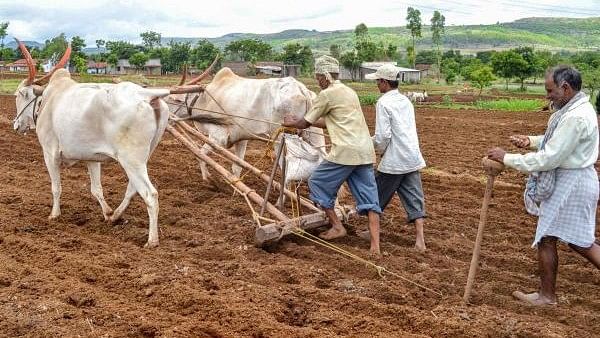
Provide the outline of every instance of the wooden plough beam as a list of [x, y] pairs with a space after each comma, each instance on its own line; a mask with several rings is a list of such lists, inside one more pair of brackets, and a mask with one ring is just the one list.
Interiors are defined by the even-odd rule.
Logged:
[[[182, 121], [176, 121], [176, 123], [181, 129], [180, 131], [172, 125], [168, 125], [166, 130], [191, 151], [199, 159], [213, 168], [231, 184], [236, 187], [239, 191], [247, 196], [249, 200], [259, 205], [265, 205], [266, 210], [277, 222], [272, 223], [257, 227], [255, 234], [255, 245], [262, 246], [277, 241], [283, 236], [291, 232], [287, 230], [291, 227], [297, 227], [304, 230], [313, 229], [328, 224], [329, 222], [325, 214], [309, 202], [305, 200], [301, 200], [302, 205], [316, 212], [295, 218], [290, 218], [269, 202], [265, 200], [252, 189], [247, 186], [236, 176], [206, 154], [202, 153], [201, 148], [190, 137], [186, 132], [188, 132], [210, 145], [214, 151], [222, 155], [227, 159], [238, 164], [268, 182], [270, 177], [257, 168], [247, 162], [242, 160], [226, 149], [220, 146], [198, 131]], [[286, 195], [291, 198], [296, 198], [295, 194], [287, 189], [283, 188]], [[273, 182], [273, 187], [281, 190], [282, 186], [277, 182]], [[336, 213], [340, 218], [343, 217], [342, 211], [336, 208]]]

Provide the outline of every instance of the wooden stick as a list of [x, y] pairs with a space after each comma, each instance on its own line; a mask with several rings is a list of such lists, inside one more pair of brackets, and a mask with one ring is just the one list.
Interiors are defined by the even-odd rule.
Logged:
[[466, 303], [468, 303], [478, 266], [481, 246], [483, 235], [484, 230], [487, 218], [489, 202], [490, 202], [492, 193], [495, 176], [491, 175], [488, 175], [486, 188], [481, 210], [476, 240], [474, 248], [466, 285], [463, 300]]
[[[286, 162], [285, 154], [283, 162], [282, 160], [281, 171], [280, 184], [283, 189], [280, 189], [280, 191], [278, 199], [278, 204], [279, 210], [283, 212], [285, 209], [285, 204], [283, 200], [283, 193], [285, 188], [286, 170]], [[285, 149], [285, 137], [282, 137], [280, 147]], [[286, 153], [286, 150], [284, 149], [284, 154]]]
[[277, 153], [276, 158], [273, 164], [269, 181], [265, 192], [263, 205], [261, 207], [260, 216], [262, 216], [271, 191], [271, 188], [273, 183], [275, 172], [282, 154], [283, 150], [283, 143], [279, 148]]
[[[183, 128], [184, 130], [197, 137], [202, 141], [210, 145], [214, 151], [222, 155], [227, 159], [241, 166], [241, 167], [250, 171], [254, 174], [258, 176], [266, 182], [271, 181], [271, 176], [267, 175], [257, 168], [245, 161], [239, 158], [228, 150], [217, 144], [200, 132], [183, 121], [177, 121], [177, 124]], [[315, 206], [309, 201], [302, 199], [301, 201], [303, 206], [309, 208], [310, 210], [319, 212], [321, 210]], [[284, 192], [288, 198], [294, 198], [294, 193], [283, 187]], [[272, 186], [276, 189], [282, 190], [282, 188], [279, 182], [273, 181]]]
[[[202, 153], [201, 149], [191, 140], [176, 129], [175, 127], [168, 125], [166, 129], [170, 133], [187, 147], [200, 159], [212, 167], [243, 193], [247, 195], [250, 200], [260, 205], [263, 203], [263, 198], [247, 186], [235, 176], [207, 155]], [[281, 212], [274, 206], [269, 203], [266, 206], [267, 211], [275, 218], [281, 221], [286, 221], [290, 219], [287, 216]]]

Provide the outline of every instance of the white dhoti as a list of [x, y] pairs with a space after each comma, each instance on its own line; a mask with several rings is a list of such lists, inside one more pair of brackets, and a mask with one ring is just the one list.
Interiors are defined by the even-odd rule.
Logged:
[[573, 244], [580, 247], [587, 248], [591, 246], [595, 240], [596, 211], [599, 195], [599, 182], [597, 173], [593, 165], [582, 169], [556, 169], [556, 178], [554, 191], [548, 199], [541, 202], [538, 222], [533, 246], [537, 245], [543, 236], [554, 236], [567, 243]]

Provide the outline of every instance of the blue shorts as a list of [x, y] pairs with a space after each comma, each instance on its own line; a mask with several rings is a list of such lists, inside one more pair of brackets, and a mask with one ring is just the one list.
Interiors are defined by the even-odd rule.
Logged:
[[381, 209], [379, 205], [377, 186], [375, 178], [372, 164], [356, 165], [344, 165], [338, 164], [324, 160], [316, 169], [309, 178], [308, 183], [310, 192], [309, 196], [312, 201], [322, 208], [329, 209], [333, 209], [338, 191], [344, 181], [347, 181], [356, 203], [357, 212], [362, 215], [370, 211], [381, 213]]

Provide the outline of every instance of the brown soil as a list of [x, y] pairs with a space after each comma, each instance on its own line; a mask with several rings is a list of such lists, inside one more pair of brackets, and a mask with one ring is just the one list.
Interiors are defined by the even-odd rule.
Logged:
[[[216, 191], [202, 181], [195, 158], [167, 134], [149, 163], [150, 175], [160, 194], [160, 247], [153, 249], [143, 249], [147, 234], [147, 212], [140, 198], [136, 198], [124, 216], [126, 220], [115, 226], [106, 224], [95, 199], [90, 195], [88, 175], [82, 164], [62, 170], [62, 216], [56, 221], [46, 220], [52, 206], [49, 180], [35, 133], [23, 137], [12, 132], [11, 120], [15, 113], [13, 96], [0, 97], [0, 285], [0, 336], [205, 337], [311, 337], [490, 336], [590, 337], [600, 335], [600, 272], [561, 245], [558, 284], [560, 305], [546, 308], [530, 308], [517, 303], [510, 295], [515, 290], [535, 291], [538, 282], [535, 250], [530, 248], [535, 228], [535, 218], [526, 215], [521, 198], [524, 175], [509, 170], [498, 177], [482, 248], [481, 266], [475, 283], [472, 306], [461, 302], [476, 231], [485, 182], [479, 160], [489, 147], [497, 145], [509, 148], [508, 135], [516, 133], [542, 132], [548, 114], [440, 110], [418, 107], [417, 120], [423, 152], [429, 167], [423, 173], [428, 215], [426, 227], [427, 252], [421, 255], [413, 250], [414, 230], [405, 224], [403, 210], [395, 199], [382, 220], [382, 250], [386, 253], [376, 263], [444, 294], [441, 298], [391, 275], [381, 278], [374, 270], [300, 238], [288, 237], [267, 251], [253, 246], [254, 226], [244, 199], [227, 189]], [[113, 208], [120, 202], [127, 182], [117, 163], [103, 165], [104, 193]], [[353, 234], [335, 243], [365, 258], [368, 254], [368, 244]], [[252, 143], [248, 159], [266, 170], [271, 164], [261, 161], [264, 152], [262, 143]], [[265, 185], [247, 176], [248, 183], [262, 193]], [[372, 106], [365, 109], [369, 122], [373, 122], [374, 112]], [[354, 228], [364, 228], [365, 218], [353, 221]]]

